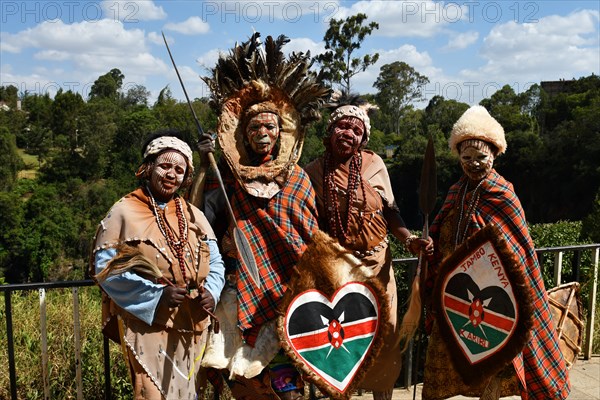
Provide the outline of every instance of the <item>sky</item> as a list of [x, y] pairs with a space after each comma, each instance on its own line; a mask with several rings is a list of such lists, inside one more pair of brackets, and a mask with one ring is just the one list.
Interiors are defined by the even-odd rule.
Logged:
[[235, 44], [245, 41], [257, 30], [263, 37], [285, 35], [291, 40], [284, 48], [285, 53], [310, 51], [313, 56], [326, 51], [323, 38], [332, 18], [339, 20], [362, 12], [380, 27], [364, 40], [354, 55], [379, 54], [379, 61], [351, 79], [352, 91], [364, 94], [377, 92], [373, 85], [383, 64], [404, 61], [431, 82], [424, 89], [425, 100], [415, 106], [422, 109], [435, 94], [472, 105], [508, 84], [519, 94], [541, 81], [579, 78], [600, 73], [600, 4], [599, 0], [577, 1], [544, 0], [540, 1], [490, 0], [457, 2], [435, 1], [338, 1], [334, 0], [258, 1], [194, 1], [190, 0], [150, 1], [113, 0], [93, 1], [24, 1], [0, 0], [0, 86], [14, 85], [23, 93], [49, 93], [52, 97], [59, 88], [79, 92], [86, 100], [94, 80], [116, 67], [124, 74], [123, 90], [141, 84], [151, 92], [150, 105], [167, 85], [176, 99], [185, 100], [160, 32], [165, 34], [190, 98], [209, 97], [209, 92], [199, 77], [207, 75], [221, 54], [227, 54]]

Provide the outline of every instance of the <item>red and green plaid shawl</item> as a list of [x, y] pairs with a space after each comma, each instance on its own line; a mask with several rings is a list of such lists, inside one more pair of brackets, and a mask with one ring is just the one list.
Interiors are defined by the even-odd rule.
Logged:
[[[270, 199], [258, 198], [250, 195], [235, 182], [236, 187], [231, 200], [231, 204], [238, 221], [238, 225], [248, 239], [259, 270], [261, 285], [260, 291], [253, 285], [252, 281], [238, 259], [235, 262], [238, 296], [238, 327], [244, 331], [257, 327], [276, 317], [277, 309], [292, 271], [306, 247], [306, 243], [317, 228], [317, 215], [315, 194], [309, 178], [300, 167], [295, 166], [289, 180], [279, 193]], [[258, 332], [245, 332], [246, 339], [252, 344], [252, 335]]]
[[[567, 370], [557, 339], [548, 304], [547, 296], [533, 242], [529, 234], [523, 209], [511, 183], [507, 181], [493, 169], [481, 186], [481, 196], [475, 213], [469, 217], [468, 237], [486, 225], [494, 224], [500, 228], [506, 241], [522, 265], [531, 287], [534, 312], [534, 324], [531, 334], [531, 338], [522, 353], [512, 361], [522, 385], [521, 395], [523, 399], [565, 399], [571, 390]], [[460, 180], [450, 188], [445, 201], [430, 230], [430, 234], [436, 243], [439, 237], [440, 225], [459, 199], [459, 192], [467, 178], [463, 175]], [[429, 287], [440, 263], [441, 256], [436, 252], [430, 269]]]

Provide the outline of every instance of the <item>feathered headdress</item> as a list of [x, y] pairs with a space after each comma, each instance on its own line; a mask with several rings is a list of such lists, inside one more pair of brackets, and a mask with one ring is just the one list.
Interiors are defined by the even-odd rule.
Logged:
[[[261, 47], [260, 33], [255, 33], [247, 42], [235, 46], [228, 55], [220, 57], [215, 68], [211, 70], [212, 76], [202, 78], [211, 91], [211, 106], [219, 116], [217, 131], [219, 141], [224, 155], [236, 178], [249, 194], [259, 197], [270, 198], [278, 192], [288, 179], [296, 162], [300, 158], [306, 126], [320, 118], [319, 108], [331, 92], [320, 81], [315, 73], [309, 70], [311, 64], [310, 53], [293, 53], [286, 59], [281, 49], [290, 40], [282, 34], [275, 40], [269, 35]], [[279, 150], [275, 159], [259, 166], [250, 166], [250, 157], [244, 142], [247, 121], [255, 115], [262, 112], [272, 112], [279, 116], [280, 126]]]

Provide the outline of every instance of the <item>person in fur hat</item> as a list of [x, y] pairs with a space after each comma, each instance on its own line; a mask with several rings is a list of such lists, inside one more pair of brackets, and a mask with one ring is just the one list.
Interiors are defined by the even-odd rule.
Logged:
[[[503, 127], [481, 106], [474, 106], [466, 110], [454, 125], [449, 140], [451, 151], [458, 156], [463, 175], [449, 190], [446, 198], [430, 229], [430, 233], [436, 244], [434, 255], [430, 259], [427, 281], [428, 300], [429, 304], [427, 327], [430, 334], [425, 367], [422, 398], [428, 400], [443, 399], [459, 395], [495, 399], [501, 396], [520, 395], [524, 399], [566, 399], [570, 390], [567, 368], [559, 347], [540, 268], [528, 230], [523, 209], [511, 183], [498, 174], [493, 167], [494, 159], [505, 152], [507, 147]], [[528, 283], [533, 312], [533, 326], [529, 333], [530, 337], [522, 351], [498, 373], [482, 377], [475, 383], [468, 385], [461, 378], [448, 346], [450, 338], [443, 337], [440, 330], [440, 321], [431, 306], [434, 285], [442, 261], [455, 252], [456, 248], [486, 225], [496, 225], [512, 252]]]
[[384, 344], [373, 364], [365, 371], [361, 371], [362, 379], [358, 387], [372, 391], [376, 400], [391, 399], [393, 389], [400, 372], [402, 364], [401, 338], [399, 332], [400, 325], [397, 320], [397, 305], [396, 284], [391, 263], [391, 255], [387, 237], [388, 231], [398, 238], [413, 255], [422, 251], [433, 252], [433, 241], [420, 239], [407, 229], [395, 201], [389, 176], [383, 160], [370, 150], [365, 150], [370, 134], [370, 119], [367, 112], [370, 106], [357, 96], [342, 94], [331, 105], [332, 110], [323, 141], [326, 149], [323, 155], [306, 166], [306, 170], [316, 190], [321, 229], [337, 239], [341, 245], [350, 250], [362, 263], [375, 271], [377, 278], [388, 294], [389, 320], [383, 323]]
[[209, 316], [218, 302], [225, 282], [223, 263], [212, 228], [201, 211], [181, 197], [176, 191], [191, 184], [193, 174], [192, 151], [177, 131], [168, 130], [151, 134], [142, 146], [143, 162], [135, 175], [142, 181], [140, 187], [117, 201], [98, 226], [90, 262], [91, 274], [103, 290], [103, 331], [109, 338], [121, 343], [131, 375], [135, 399], [196, 399], [201, 388], [200, 362], [210, 320]]
[[[290, 40], [283, 35], [276, 38], [268, 36], [263, 44], [257, 32], [247, 41], [234, 47], [229, 55], [222, 56], [210, 76], [204, 79], [211, 91], [211, 105], [218, 115], [217, 136], [222, 152], [219, 165], [238, 227], [250, 243], [250, 250], [258, 268], [258, 283], [248, 272], [236, 247], [232, 231], [234, 227], [228, 222], [223, 194], [217, 187], [214, 179], [208, 179], [204, 186], [203, 207], [210, 222], [216, 226], [227, 267], [228, 282], [216, 311], [223, 328], [219, 335], [211, 334], [203, 362], [204, 367], [209, 368], [213, 383], [219, 386], [219, 377], [225, 377], [235, 399], [278, 399], [293, 400], [303, 398], [303, 382], [298, 371], [282, 351], [276, 329], [276, 320], [281, 302], [293, 270], [318, 226], [314, 191], [306, 173], [296, 164], [300, 156], [307, 126], [320, 118], [319, 108], [330, 91], [319, 82], [315, 73], [310, 70], [310, 54], [298, 53], [285, 57], [281, 48]], [[215, 149], [209, 134], [200, 141], [200, 148], [205, 157]]]

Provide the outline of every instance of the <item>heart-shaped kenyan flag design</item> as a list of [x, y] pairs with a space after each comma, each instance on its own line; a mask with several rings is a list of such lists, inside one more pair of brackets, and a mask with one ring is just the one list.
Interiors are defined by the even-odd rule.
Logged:
[[350, 282], [338, 289], [330, 300], [319, 290], [309, 290], [301, 293], [294, 298], [289, 305], [285, 320], [285, 338], [299, 359], [331, 386], [343, 394], [347, 388], [371, 349], [379, 324], [379, 308], [376, 295], [369, 286], [358, 282]]
[[490, 242], [485, 242], [479, 247], [475, 249], [445, 277], [442, 287], [444, 315], [451, 328], [454, 338], [468, 361], [472, 364], [476, 364], [491, 355], [499, 351], [507, 342], [516, 328], [517, 320], [517, 309], [515, 297], [506, 271], [496, 251]]

